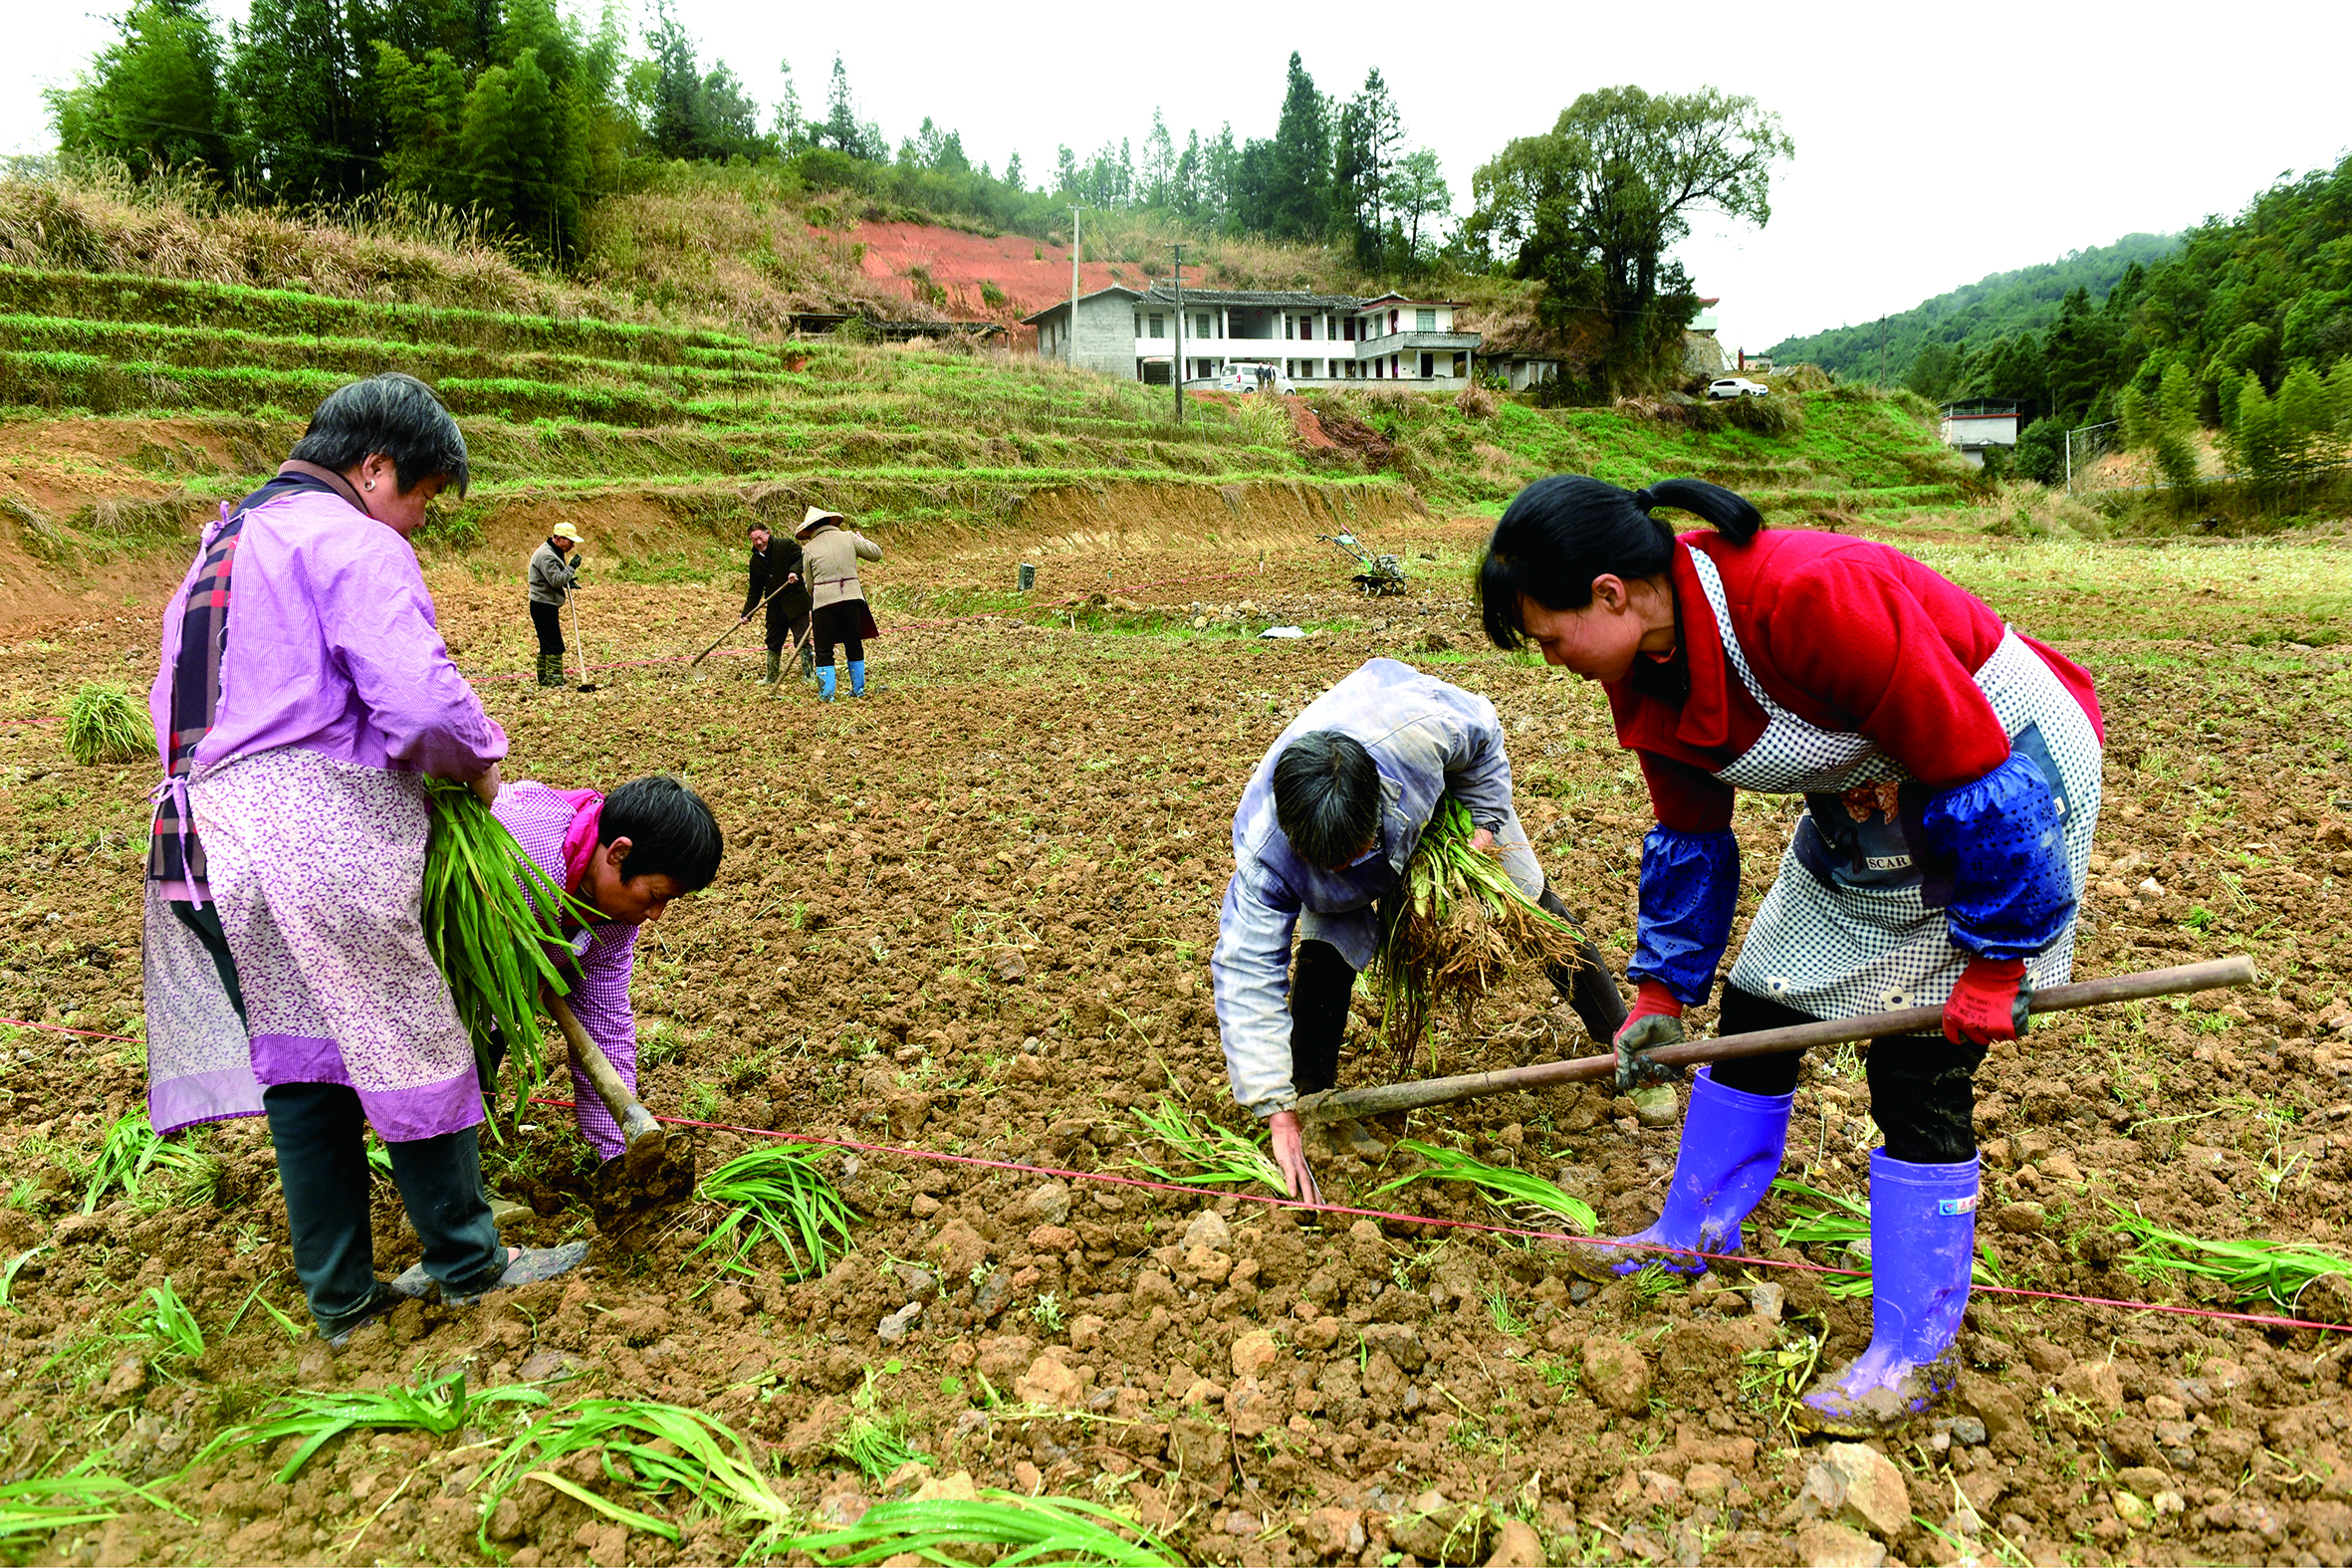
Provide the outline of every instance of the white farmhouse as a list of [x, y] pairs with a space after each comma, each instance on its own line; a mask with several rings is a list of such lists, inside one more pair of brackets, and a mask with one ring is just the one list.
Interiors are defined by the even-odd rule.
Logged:
[[1234, 362], [1276, 364], [1298, 385], [1388, 380], [1429, 389], [1456, 389], [1471, 377], [1481, 335], [1454, 331], [1455, 302], [1390, 293], [1374, 299], [1282, 292], [1184, 290], [1180, 324], [1174, 288], [1156, 283], [1146, 292], [1114, 286], [1078, 298], [1074, 314], [1066, 300], [1024, 319], [1039, 332], [1039, 354], [1102, 373], [1164, 385], [1175, 376], [1179, 327], [1185, 383], [1212, 383]]
[[2018, 404], [2014, 401], [1999, 399], [1973, 399], [1942, 404], [1940, 426], [1941, 439], [1948, 445], [1958, 448], [1966, 462], [1981, 468], [1987, 447], [2015, 447], [2018, 434]]

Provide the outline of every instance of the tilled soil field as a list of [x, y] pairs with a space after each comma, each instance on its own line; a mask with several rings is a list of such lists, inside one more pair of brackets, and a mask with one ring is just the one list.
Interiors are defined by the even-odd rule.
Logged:
[[[678, 1538], [623, 1526], [556, 1487], [527, 1481], [485, 1514], [480, 1481], [519, 1418], [485, 1405], [453, 1433], [353, 1431], [280, 1485], [291, 1444], [203, 1451], [289, 1393], [406, 1385], [463, 1366], [472, 1385], [660, 1400], [706, 1412], [748, 1439], [801, 1519], [839, 1522], [939, 1475], [1116, 1504], [1196, 1561], [2345, 1562], [2352, 1549], [2347, 1351], [2336, 1336], [2009, 1294], [1976, 1297], [1960, 1399], [1900, 1441], [1832, 1452], [1785, 1426], [1790, 1391], [1867, 1342], [1868, 1301], [1833, 1297], [1819, 1274], [1756, 1265], [1681, 1283], [1574, 1284], [1525, 1237], [1089, 1181], [1192, 1168], [1136, 1119], [1166, 1102], [1232, 1127], [1206, 973], [1236, 797], [1267, 744], [1303, 701], [1370, 655], [1401, 656], [1492, 697], [1510, 730], [1521, 804], [1553, 881], [1622, 964], [1647, 803], [1593, 689], [1482, 647], [1461, 581], [1482, 525], [1467, 520], [1382, 539], [1420, 574], [1409, 596], [1366, 602], [1312, 542], [1277, 541], [1264, 564], [1197, 543], [1104, 539], [1046, 550], [1038, 603], [1018, 618], [946, 619], [1011, 580], [1011, 549], [887, 562], [872, 575], [935, 617], [885, 616], [868, 699], [823, 707], [797, 684], [770, 696], [742, 656], [605, 669], [592, 694], [531, 687], [520, 588], [484, 565], [429, 568], [450, 640], [515, 743], [508, 775], [572, 786], [672, 769], [710, 798], [730, 839], [721, 881], [646, 932], [637, 980], [648, 1104], [660, 1114], [878, 1145], [825, 1159], [856, 1214], [854, 1249], [802, 1282], [769, 1245], [739, 1274], [694, 1251], [719, 1215], [690, 1207], [639, 1246], [615, 1247], [588, 1223], [585, 1149], [553, 1109], [488, 1160], [515, 1241], [594, 1238], [587, 1268], [462, 1310], [411, 1303], [335, 1354], [306, 1333], [268, 1143], [258, 1122], [201, 1130], [205, 1168], [83, 1203], [106, 1131], [143, 1100], [139, 1018], [138, 914], [149, 765], [76, 769], [44, 714], [82, 679], [150, 677], [157, 603], [0, 650], [1, 1012], [93, 1034], [6, 1028], [0, 1481], [92, 1462], [154, 1487], [112, 1519], [17, 1538], [36, 1562], [731, 1562], [752, 1528], [641, 1491], [591, 1455], [564, 1462], [563, 1479], [649, 1512]], [[2352, 664], [2331, 650], [2166, 641], [2184, 627], [2151, 601], [2143, 624], [2064, 644], [2098, 675], [2110, 727], [2106, 797], [2078, 977], [2249, 951], [2263, 968], [2258, 990], [2047, 1018], [1980, 1076], [1991, 1262], [2025, 1289], [2228, 1307], [2224, 1294], [2137, 1272], [2116, 1209], [2207, 1238], [2344, 1243], [2343, 1180], [2352, 1173], [2352, 784], [2343, 761]], [[1452, 1221], [1501, 1219], [1469, 1191], [1418, 1181], [1406, 1136], [1546, 1176], [1626, 1230], [1656, 1214], [1677, 1131], [1589, 1087], [1495, 1098], [1337, 1136], [1317, 1156], [1334, 1203]], [[736, 579], [592, 587], [582, 601], [593, 659], [655, 659], [701, 646], [741, 602]], [[1872, 1136], [1857, 1057], [1841, 1050], [1807, 1065], [1786, 1175], [1859, 1196]], [[1435, 1033], [1439, 1071], [1589, 1049], [1531, 977]], [[1754, 908], [1794, 807], [1745, 799], [1739, 818]], [[165, 1279], [192, 1308], [208, 1348], [190, 1360], [139, 1327]], [[376, 1195], [378, 1272], [416, 1256], [389, 1184]], [[1758, 1255], [1797, 1263], [1776, 1195], [1748, 1231]], [[2321, 1278], [2299, 1302], [2305, 1318], [2352, 1322], [2344, 1280]], [[1365, 1003], [1342, 1082], [1385, 1077]], [[695, 1134], [705, 1171], [754, 1143], [742, 1130]], [[2002, 604], [2003, 568], [1968, 580]]]

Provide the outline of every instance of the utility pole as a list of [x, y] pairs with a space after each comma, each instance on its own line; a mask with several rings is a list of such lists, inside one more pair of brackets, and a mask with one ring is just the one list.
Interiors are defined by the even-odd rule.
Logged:
[[1181, 425], [1184, 415], [1184, 355], [1183, 350], [1185, 323], [1182, 284], [1182, 245], [1171, 246], [1174, 257], [1175, 324], [1173, 367], [1175, 419]]

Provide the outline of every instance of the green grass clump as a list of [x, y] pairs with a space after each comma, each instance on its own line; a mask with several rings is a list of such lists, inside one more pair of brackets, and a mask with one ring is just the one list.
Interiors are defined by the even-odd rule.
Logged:
[[779, 1549], [804, 1552], [826, 1564], [868, 1564], [904, 1555], [949, 1566], [987, 1559], [1000, 1568], [1023, 1564], [1118, 1565], [1122, 1568], [1156, 1568], [1181, 1561], [1165, 1543], [1116, 1510], [1079, 1498], [1025, 1495], [991, 1488], [983, 1491], [977, 1500], [942, 1498], [876, 1504], [851, 1526], [783, 1540]]
[[106, 1133], [98, 1156], [84, 1174], [85, 1191], [80, 1213], [92, 1214], [109, 1194], [118, 1190], [136, 1204], [150, 1179], [158, 1172], [175, 1174], [185, 1184], [190, 1177], [200, 1185], [218, 1176], [218, 1162], [205, 1154], [155, 1134], [145, 1111], [132, 1111], [118, 1119]]
[[1587, 1204], [1545, 1179], [1511, 1168], [1487, 1164], [1459, 1151], [1408, 1139], [1397, 1144], [1399, 1150], [1424, 1160], [1426, 1169], [1395, 1179], [1375, 1190], [1375, 1197], [1423, 1180], [1464, 1182], [1478, 1188], [1495, 1208], [1512, 1217], [1566, 1224], [1576, 1234], [1591, 1235], [1598, 1225], [1596, 1212]]
[[759, 1146], [715, 1169], [697, 1185], [698, 1200], [722, 1206], [728, 1212], [693, 1252], [718, 1249], [728, 1270], [757, 1277], [748, 1256], [762, 1239], [774, 1241], [783, 1253], [790, 1276], [802, 1278], [823, 1274], [834, 1254], [851, 1248], [850, 1222], [858, 1217], [817, 1165], [826, 1151], [819, 1145], [780, 1143]]
[[1154, 1138], [1178, 1152], [1192, 1169], [1182, 1173], [1135, 1161], [1135, 1167], [1162, 1181], [1177, 1185], [1199, 1187], [1260, 1185], [1286, 1198], [1290, 1192], [1282, 1173], [1263, 1145], [1245, 1134], [1212, 1122], [1196, 1122], [1184, 1108], [1163, 1097], [1156, 1112], [1136, 1108], [1132, 1115]]
[[200, 1359], [206, 1351], [206, 1340], [193, 1311], [179, 1295], [172, 1281], [168, 1277], [145, 1292], [146, 1310], [138, 1316], [136, 1325], [139, 1332], [156, 1341], [172, 1353], [191, 1361]]
[[2127, 1271], [2144, 1280], [2190, 1277], [2212, 1281], [2232, 1300], [2239, 1304], [2268, 1303], [2293, 1313], [2305, 1288], [2328, 1275], [2352, 1284], [2352, 1258], [2316, 1246], [2251, 1238], [2218, 1242], [2157, 1226], [2136, 1213], [2116, 1206], [2118, 1225], [2136, 1244], [2124, 1261]]
[[[1867, 1199], [1832, 1194], [1788, 1178], [1775, 1179], [1772, 1190], [1783, 1195], [1792, 1219], [1776, 1232], [1783, 1244], [1800, 1247], [1820, 1246], [1868, 1261], [1871, 1208]], [[1836, 1297], [1870, 1297], [1874, 1286], [1867, 1270], [1851, 1274], [1822, 1276], [1823, 1290]], [[2003, 1283], [1993, 1265], [1988, 1262], [1981, 1247], [1972, 1264], [1972, 1281], [1982, 1286]]]
[[743, 1559], [778, 1555], [791, 1548], [785, 1534], [795, 1522], [794, 1511], [769, 1482], [765, 1467], [742, 1437], [712, 1417], [679, 1407], [650, 1401], [588, 1399], [542, 1417], [509, 1444], [485, 1471], [480, 1546], [487, 1555], [496, 1552], [487, 1535], [488, 1522], [499, 1502], [523, 1480], [534, 1479], [624, 1525], [677, 1542], [683, 1538], [679, 1525], [606, 1496], [556, 1472], [557, 1462], [576, 1453], [600, 1452], [604, 1475], [651, 1503], [680, 1495], [733, 1525], [756, 1531]]
[[19, 1551], [61, 1530], [80, 1529], [114, 1520], [121, 1511], [119, 1504], [134, 1499], [184, 1517], [188, 1517], [162, 1497], [129, 1480], [84, 1467], [64, 1474], [0, 1484], [0, 1547]]
[[546, 1406], [548, 1399], [540, 1390], [524, 1385], [499, 1386], [469, 1397], [463, 1367], [412, 1387], [341, 1392], [299, 1392], [288, 1397], [279, 1414], [253, 1426], [231, 1428], [218, 1436], [197, 1456], [197, 1463], [214, 1453], [297, 1438], [303, 1442], [274, 1478], [280, 1485], [289, 1482], [327, 1443], [353, 1430], [410, 1430], [443, 1437], [481, 1419], [484, 1407], [504, 1405]]
[[106, 763], [125, 763], [155, 756], [153, 733], [146, 712], [134, 703], [124, 685], [116, 682], [90, 681], [82, 684], [63, 707], [67, 750], [82, 767]]
[[467, 1028], [486, 1082], [494, 1082], [493, 1034], [503, 1036], [513, 1097], [509, 1119], [546, 1077], [537, 1010], [542, 988], [562, 997], [569, 988], [547, 948], [561, 945], [560, 913], [590, 914], [545, 875], [468, 785], [436, 782], [431, 784], [432, 816], [423, 883], [423, 923], [428, 948], [449, 986], [458, 1016]]
[[1453, 999], [1464, 1015], [1515, 961], [1531, 960], [1547, 965], [1576, 964], [1580, 947], [1576, 929], [1543, 910], [1511, 879], [1497, 856], [1471, 847], [1475, 825], [1463, 803], [1450, 795], [1443, 800], [1411, 854], [1400, 888], [1379, 902], [1380, 937], [1371, 977], [1382, 1008], [1382, 1040], [1397, 1051], [1400, 1072], [1424, 1033], [1430, 1012], [1439, 999]]

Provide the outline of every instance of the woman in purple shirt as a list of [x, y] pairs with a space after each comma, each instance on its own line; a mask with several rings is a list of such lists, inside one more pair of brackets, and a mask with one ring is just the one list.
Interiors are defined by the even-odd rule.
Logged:
[[585, 1244], [539, 1252], [500, 1244], [482, 1183], [476, 1130], [484, 1111], [470, 1041], [424, 942], [419, 905], [429, 817], [425, 778], [468, 782], [487, 800], [495, 797], [508, 740], [450, 661], [408, 538], [442, 490], [467, 486], [467, 453], [456, 423], [422, 381], [383, 373], [331, 393], [276, 476], [207, 528], [187, 579], [168, 605], [150, 707], [164, 769], [149, 854], [143, 953], [152, 1123], [158, 1132], [235, 1116], [268, 1115], [286, 1199], [295, 1263], [321, 1334], [335, 1344], [401, 1298], [373, 1272], [364, 1129], [376, 1130], [423, 1247], [422, 1268], [448, 1301], [563, 1271], [585, 1256]]

